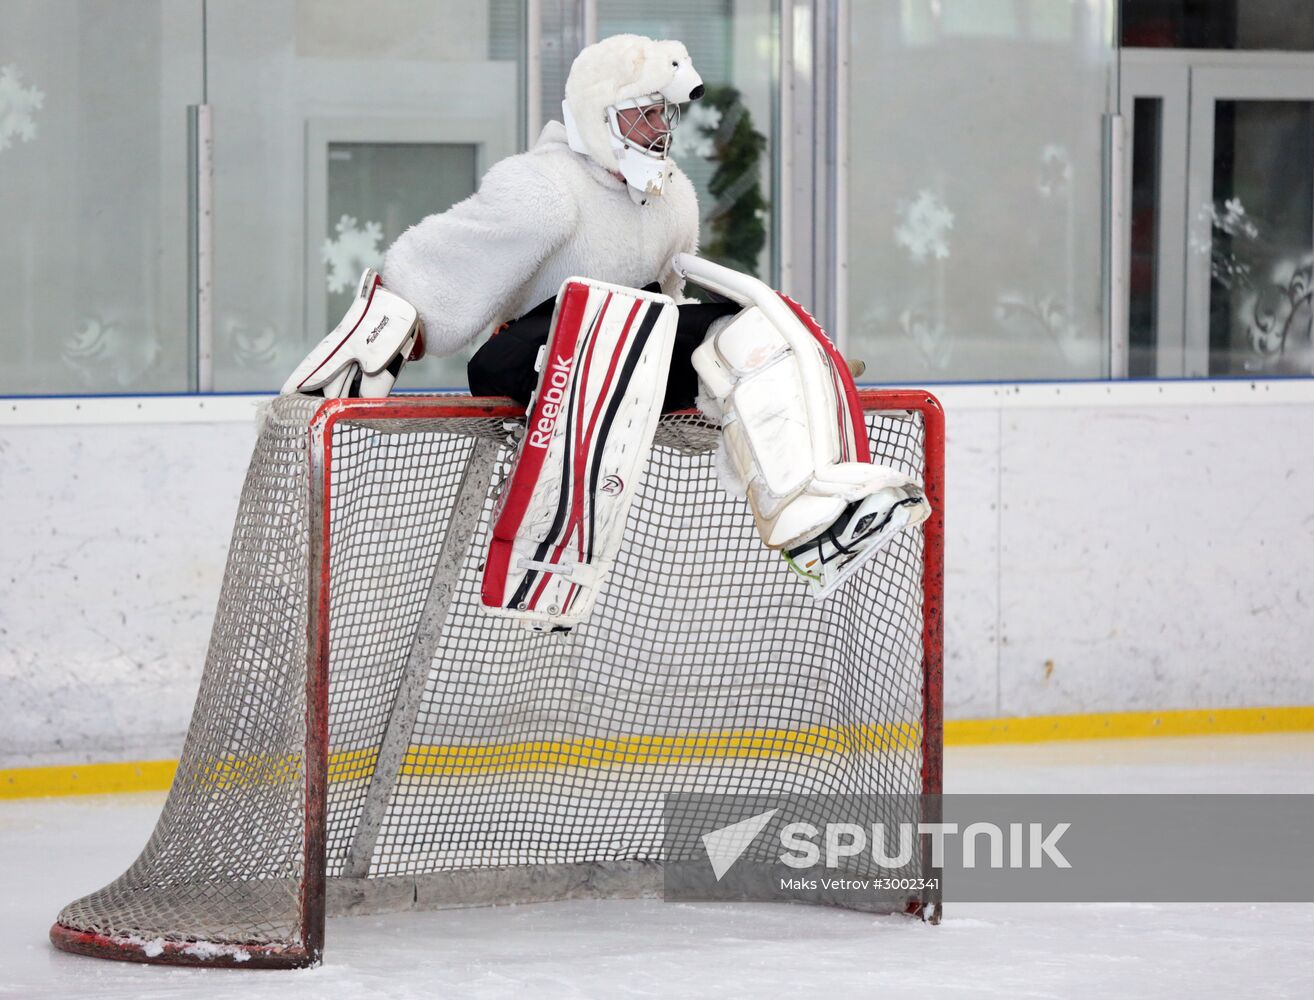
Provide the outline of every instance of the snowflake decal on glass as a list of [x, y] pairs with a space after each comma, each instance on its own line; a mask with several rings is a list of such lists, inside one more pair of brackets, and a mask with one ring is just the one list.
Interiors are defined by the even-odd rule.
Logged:
[[1065, 193], [1069, 188], [1073, 175], [1073, 168], [1070, 156], [1065, 148], [1056, 144], [1049, 144], [1044, 147], [1041, 154], [1041, 168], [1037, 183], [1038, 190], [1042, 197], [1049, 198]]
[[714, 156], [715, 150], [713, 137], [721, 124], [722, 112], [714, 106], [694, 102], [682, 116], [680, 124], [672, 134], [672, 157], [684, 162], [695, 158], [710, 159]]
[[907, 249], [915, 261], [920, 263], [932, 257], [938, 260], [948, 259], [950, 252], [947, 238], [956, 217], [943, 201], [929, 190], [922, 190], [913, 202], [900, 204], [898, 212], [900, 221], [894, 232], [896, 242]]
[[382, 257], [379, 246], [382, 239], [382, 226], [376, 222], [366, 222], [362, 227], [354, 217], [343, 215], [336, 225], [337, 239], [326, 239], [321, 253], [327, 265], [327, 289], [332, 293], [342, 292], [354, 286], [362, 271], [368, 267], [379, 267]]
[[[1217, 206], [1207, 202], [1196, 215], [1201, 222], [1208, 222], [1212, 228], [1230, 236], [1242, 236], [1251, 240], [1257, 239], [1260, 234], [1259, 228], [1250, 216], [1240, 199], [1235, 197], [1224, 200], [1221, 213]], [[1192, 246], [1198, 251], [1202, 249], [1208, 250], [1208, 246], [1195, 241]]]
[[[1211, 277], [1224, 288], [1249, 287], [1252, 283], [1252, 267], [1261, 231], [1239, 198], [1229, 198], [1222, 203], [1222, 210], [1212, 202], [1204, 204], [1196, 215], [1199, 225], [1188, 241], [1189, 250], [1197, 254], [1211, 256]], [[1218, 233], [1232, 239], [1221, 243], [1217, 239]], [[1209, 228], [1204, 236], [1197, 231], [1206, 224]]]
[[15, 137], [25, 142], [29, 142], [35, 139], [37, 132], [35, 113], [43, 107], [45, 94], [35, 86], [23, 87], [18, 69], [14, 65], [0, 67], [0, 150], [8, 149]]

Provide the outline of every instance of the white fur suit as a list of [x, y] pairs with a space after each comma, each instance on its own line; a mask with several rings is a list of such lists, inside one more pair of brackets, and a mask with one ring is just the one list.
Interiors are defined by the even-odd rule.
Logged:
[[624, 179], [567, 146], [564, 125], [550, 121], [532, 150], [503, 160], [487, 172], [477, 193], [443, 213], [429, 216], [402, 234], [386, 254], [382, 270], [384, 285], [414, 305], [424, 322], [429, 351], [447, 356], [463, 348], [488, 327], [518, 318], [536, 305], [555, 296], [564, 280], [575, 274], [635, 288], [659, 281], [662, 291], [678, 299], [683, 282], [668, 265], [674, 253], [695, 251], [698, 233], [698, 205], [692, 184], [673, 162], [665, 193], [642, 206], [631, 201]]

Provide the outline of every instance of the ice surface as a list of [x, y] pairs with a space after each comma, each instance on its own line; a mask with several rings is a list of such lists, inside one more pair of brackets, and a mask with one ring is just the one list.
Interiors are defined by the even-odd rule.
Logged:
[[[0, 908], [0, 997], [85, 997], [154, 1000], [203, 997], [266, 1000], [386, 998], [687, 997], [861, 996], [908, 997], [1305, 997], [1314, 995], [1314, 905], [947, 904], [945, 922], [936, 928], [900, 917], [877, 918], [845, 911], [766, 904], [668, 904], [657, 901], [593, 901], [330, 920], [325, 967], [297, 972], [174, 969], [101, 961], [56, 952], [45, 938], [60, 906], [115, 876], [133, 859], [150, 832], [163, 797], [140, 795], [0, 803], [0, 848], [5, 859]], [[1314, 792], [1314, 733], [950, 749], [946, 779], [950, 791]]]

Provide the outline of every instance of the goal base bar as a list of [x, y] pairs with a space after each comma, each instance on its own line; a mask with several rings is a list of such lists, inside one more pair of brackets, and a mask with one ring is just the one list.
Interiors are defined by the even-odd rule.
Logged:
[[[621, 899], [662, 898], [666, 872], [687, 873], [694, 878], [705, 877], [708, 869], [705, 861], [666, 862], [633, 860], [544, 865], [521, 865], [385, 878], [329, 878], [326, 885], [329, 916], [371, 915], [409, 910], [422, 911], [558, 902], [583, 899]], [[870, 906], [855, 906], [824, 898], [816, 901], [862, 912], [903, 913], [923, 918], [940, 905], [938, 899], [911, 897], [874, 903]], [[757, 864], [745, 860], [737, 863], [735, 869], [779, 875], [778, 866]]]
[[299, 945], [213, 944], [207, 942], [151, 940], [134, 937], [118, 938], [74, 929], [55, 922], [49, 933], [51, 943], [61, 951], [101, 959], [172, 966], [221, 967], [252, 969], [287, 969], [311, 967], [320, 964], [321, 956], [309, 952]]
[[[334, 917], [363, 916], [389, 913], [548, 903], [585, 899], [661, 899], [668, 865], [658, 861], [616, 861], [530, 866], [515, 866], [381, 878], [326, 878], [327, 914]], [[215, 967], [289, 969], [318, 965], [321, 958], [295, 943], [219, 943], [108, 936], [54, 924], [49, 932], [53, 946], [69, 953], [105, 959], [153, 964]], [[807, 901], [870, 913], [902, 913], [938, 924], [940, 900], [915, 898], [856, 906], [827, 898]], [[704, 862], [676, 862], [697, 877], [707, 874]], [[740, 861], [735, 868], [776, 873], [776, 867]]]

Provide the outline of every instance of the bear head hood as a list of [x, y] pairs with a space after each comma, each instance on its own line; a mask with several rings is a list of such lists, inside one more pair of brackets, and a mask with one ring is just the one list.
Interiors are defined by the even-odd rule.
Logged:
[[656, 41], [643, 36], [625, 34], [608, 37], [584, 48], [574, 60], [566, 83], [563, 110], [568, 141], [572, 150], [587, 156], [606, 169], [625, 176], [632, 200], [644, 205], [648, 198], [661, 195], [668, 173], [671, 132], [679, 118], [679, 105], [703, 96], [704, 86], [683, 43], [671, 40]]

